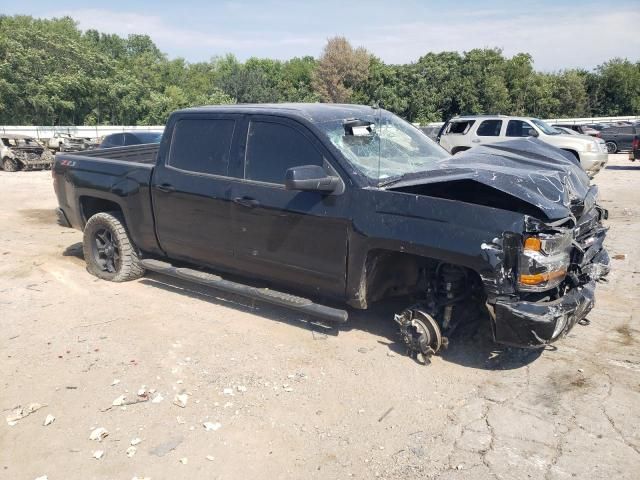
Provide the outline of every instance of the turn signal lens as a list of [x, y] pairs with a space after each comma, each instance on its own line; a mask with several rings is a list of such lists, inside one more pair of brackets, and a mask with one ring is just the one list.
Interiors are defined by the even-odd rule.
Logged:
[[563, 269], [555, 271], [535, 274], [521, 274], [519, 280], [522, 285], [534, 286], [551, 282], [564, 279], [567, 273], [566, 269]]
[[536, 237], [527, 237], [524, 243], [524, 249], [526, 250], [530, 250], [538, 252], [542, 250], [542, 243], [540, 239]]

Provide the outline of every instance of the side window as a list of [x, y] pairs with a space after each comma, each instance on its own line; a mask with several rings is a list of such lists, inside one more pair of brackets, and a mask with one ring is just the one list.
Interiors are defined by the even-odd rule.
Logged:
[[465, 121], [459, 121], [451, 122], [447, 130], [446, 134], [466, 134], [471, 127], [475, 122], [475, 120], [467, 120]]
[[183, 170], [200, 173], [220, 175], [227, 175], [233, 134], [235, 127], [235, 121], [228, 119], [184, 119], [178, 121], [174, 127], [168, 165]]
[[534, 129], [530, 124], [524, 121], [518, 120], [510, 120], [507, 125], [506, 136], [509, 137], [527, 137], [532, 136], [532, 132]]
[[133, 135], [129, 133], [124, 133], [123, 136], [123, 145], [127, 146], [132, 145], [139, 143], [134, 135]]
[[249, 128], [245, 161], [245, 179], [280, 184], [284, 183], [286, 170], [293, 167], [305, 165], [323, 165], [323, 156], [307, 138], [292, 127], [283, 124], [259, 121], [251, 121]]
[[113, 134], [106, 137], [106, 138], [103, 146], [107, 148], [113, 147], [122, 146], [123, 142], [122, 140], [123, 138], [123, 134]]
[[620, 134], [630, 135], [635, 133], [634, 130], [635, 130], [634, 127], [628, 126], [630, 127], [624, 127], [620, 128]]
[[502, 125], [502, 120], [484, 120], [479, 126], [476, 133], [479, 136], [499, 136]]

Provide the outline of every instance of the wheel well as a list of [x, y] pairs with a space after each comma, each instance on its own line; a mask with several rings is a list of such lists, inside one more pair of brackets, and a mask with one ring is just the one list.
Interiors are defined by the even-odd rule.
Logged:
[[460, 147], [454, 147], [451, 152], [452, 155], [454, 155], [457, 153], [469, 150], [469, 147], [466, 147], [462, 146]]
[[114, 211], [122, 213], [122, 209], [117, 203], [112, 201], [94, 197], [80, 197], [80, 205], [83, 221], [85, 224], [89, 218], [98, 213], [105, 212], [110, 212]]
[[574, 150], [568, 149], [564, 148], [566, 149], [561, 149], [571, 154], [578, 160], [580, 160], [579, 154]]
[[[424, 293], [427, 289], [429, 284], [437, 274], [440, 265], [452, 265], [437, 259], [401, 252], [379, 249], [368, 252], [358, 296], [363, 309], [373, 303], [389, 298], [403, 296], [410, 296]], [[463, 266], [454, 265], [465, 271], [466, 275], [473, 284], [482, 288], [482, 282], [479, 275], [473, 270]]]

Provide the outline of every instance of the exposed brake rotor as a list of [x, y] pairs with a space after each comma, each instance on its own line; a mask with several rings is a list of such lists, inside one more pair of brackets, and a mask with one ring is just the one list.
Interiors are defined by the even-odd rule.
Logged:
[[395, 315], [395, 320], [400, 326], [400, 334], [411, 356], [421, 361], [425, 364], [429, 364], [431, 356], [435, 354], [442, 348], [447, 346], [448, 342], [447, 338], [442, 336], [440, 327], [436, 321], [432, 316], [421, 310], [415, 309], [409, 309], [399, 314]]

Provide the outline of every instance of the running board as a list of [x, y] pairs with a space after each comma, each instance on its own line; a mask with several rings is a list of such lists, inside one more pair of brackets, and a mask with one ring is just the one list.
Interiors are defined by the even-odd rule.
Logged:
[[348, 311], [337, 309], [317, 304], [308, 299], [277, 291], [266, 288], [258, 288], [231, 281], [225, 280], [219, 276], [187, 268], [178, 268], [166, 262], [153, 259], [145, 259], [140, 262], [145, 269], [196, 283], [223, 291], [286, 307], [337, 323], [345, 323], [348, 318]]

